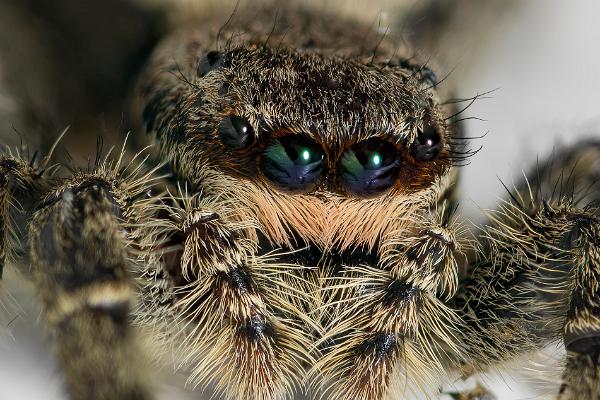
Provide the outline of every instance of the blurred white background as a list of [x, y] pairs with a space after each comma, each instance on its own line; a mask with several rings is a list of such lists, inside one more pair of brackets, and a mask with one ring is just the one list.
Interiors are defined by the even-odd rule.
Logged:
[[[499, 88], [487, 99], [478, 101], [467, 111], [468, 115], [484, 118], [486, 122], [471, 121], [467, 124], [468, 136], [477, 136], [489, 130], [488, 136], [476, 142], [484, 147], [463, 170], [462, 191], [464, 213], [476, 222], [481, 218], [480, 208], [492, 208], [503, 192], [498, 177], [508, 184], [521, 178], [521, 171], [550, 153], [553, 147], [576, 141], [583, 137], [600, 134], [600, 54], [598, 50], [600, 41], [600, 2], [593, 0], [564, 1], [558, 0], [525, 0], [515, 4], [509, 12], [497, 18], [487, 19], [485, 29], [475, 37], [464, 37], [448, 57], [454, 69], [450, 81], [457, 87], [459, 96], [467, 97], [492, 89]], [[17, 317], [10, 325], [11, 336], [0, 340], [0, 399], [65, 400], [59, 371], [49, 351], [50, 345], [40, 326], [38, 306], [29, 299], [31, 291], [26, 287], [10, 285], [15, 280], [9, 275], [4, 285], [6, 290], [19, 299], [20, 311], [10, 310]], [[555, 393], [558, 383], [556, 365], [542, 391], [536, 390], [541, 385], [530, 383], [539, 374], [522, 367], [506, 369], [482, 378], [485, 384], [492, 386], [499, 400], [529, 399], [540, 398], [541, 394]], [[174, 388], [184, 380], [176, 377], [175, 383], [163, 384], [162, 399], [198, 399], [200, 395]], [[385, 16], [386, 9], [394, 1], [383, 1], [379, 11]], [[540, 370], [548, 369], [548, 359], [540, 358]], [[478, 15], [472, 15], [473, 20], [464, 20], [464, 27], [476, 22]], [[346, 8], [352, 12], [357, 2], [346, 2]], [[369, 3], [370, 14], [376, 5]]]

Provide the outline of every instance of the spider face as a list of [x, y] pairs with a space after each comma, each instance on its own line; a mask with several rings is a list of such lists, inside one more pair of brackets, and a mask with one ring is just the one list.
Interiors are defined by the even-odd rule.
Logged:
[[[101, 142], [94, 162], [83, 169], [53, 163], [54, 145], [43, 158], [20, 150], [0, 152], [0, 274], [6, 263], [20, 265], [36, 286], [70, 399], [155, 399], [139, 354], [174, 363], [199, 389], [214, 390], [213, 399], [281, 400], [285, 398], [371, 400], [436, 397], [443, 381], [485, 370], [552, 343], [563, 341], [567, 352], [559, 400], [599, 400], [600, 350], [600, 217], [597, 209], [600, 143], [594, 139], [559, 151], [518, 185], [471, 239], [455, 212], [454, 167], [470, 155], [456, 129], [455, 117], [481, 96], [446, 102], [467, 105], [459, 112], [448, 110], [435, 75], [402, 48], [395, 30], [385, 32], [320, 10], [289, 6], [257, 10], [254, 3], [221, 19], [216, 14], [170, 35], [159, 45], [141, 76], [135, 124], [143, 121], [165, 162], [147, 170], [147, 149], [136, 149], [128, 162], [125, 147], [101, 160]], [[115, 77], [99, 59], [120, 50], [129, 53], [127, 41], [109, 40], [124, 20], [88, 27], [86, 17], [40, 18], [53, 10], [77, 8], [75, 1], [65, 5], [23, 13], [23, 26], [48, 33], [60, 67], [69, 82], [87, 89], [88, 75]], [[59, 50], [74, 45], [51, 27], [79, 21], [101, 41], [79, 39], [87, 50], [110, 43], [91, 66]], [[34, 125], [47, 120], [28, 88], [46, 88], [33, 73], [23, 73], [27, 100], [14, 102]], [[34, 63], [2, 44], [10, 72]], [[456, 2], [430, 2], [427, 12], [444, 17], [457, 7]], [[487, 392], [478, 388], [468, 394], [448, 393], [454, 398], [487, 398]], [[436, 17], [424, 25], [444, 30], [444, 22]], [[409, 22], [424, 21], [411, 7], [406, 17]], [[105, 2], [85, 2], [85, 17], [93, 6]], [[107, 2], [113, 17], [116, 2]]]
[[[156, 131], [164, 153], [173, 159], [183, 175], [206, 195], [223, 196], [239, 203], [240, 219], [255, 218], [271, 243], [290, 246], [294, 234], [322, 248], [373, 245], [389, 227], [384, 215], [408, 214], [422, 197], [435, 196], [442, 178], [449, 171], [453, 132], [446, 125], [445, 113], [429, 80], [420, 78], [414, 71], [390, 63], [366, 63], [359, 59], [348, 59], [307, 49], [268, 46], [250, 41], [232, 45], [221, 51], [205, 50], [197, 43], [189, 41], [184, 45], [197, 50], [183, 60], [172, 61], [166, 68], [181, 74], [174, 95], [181, 106], [167, 117], [159, 116], [163, 123]], [[153, 106], [162, 102], [149, 100], [145, 113], [146, 121], [157, 119]]]
[[[178, 176], [192, 184], [202, 201], [219, 207], [228, 224], [239, 226], [234, 235], [215, 228], [187, 228], [202, 226], [202, 207], [189, 204], [173, 213], [185, 228], [169, 233], [171, 248], [183, 243], [182, 257], [165, 262], [178, 292], [173, 311], [196, 326], [216, 327], [224, 320], [246, 327], [233, 333], [234, 353], [276, 354], [272, 367], [256, 367], [259, 357], [251, 357], [221, 372], [226, 373], [240, 369], [250, 377], [240, 388], [246, 398], [251, 386], [279, 390], [274, 383], [251, 384], [256, 368], [265, 373], [281, 369], [281, 376], [299, 376], [298, 359], [335, 381], [346, 364], [368, 362], [374, 357], [377, 365], [372, 376], [354, 376], [333, 398], [375, 398], [382, 386], [374, 381], [385, 378], [396, 360], [404, 335], [413, 336], [420, 304], [432, 308], [433, 318], [447, 318], [436, 299], [415, 289], [417, 282], [431, 292], [456, 293], [457, 273], [455, 255], [461, 248], [452, 244], [454, 235], [436, 221], [424, 227], [416, 225], [452, 189], [452, 155], [457, 153], [455, 133], [428, 74], [389, 53], [382, 59], [338, 55], [336, 51], [297, 46], [302, 37], [294, 36], [290, 44], [276, 28], [266, 40], [265, 31], [247, 27], [244, 33], [222, 32], [230, 39], [224, 48], [213, 49], [210, 30], [201, 28], [174, 38], [157, 51], [142, 88], [145, 122]], [[219, 271], [201, 282], [216, 281], [210, 288], [182, 275], [179, 271]], [[361, 309], [382, 314], [370, 322], [363, 316], [346, 314]], [[348, 341], [340, 339], [354, 335], [347, 326], [361, 320], [360, 336]], [[200, 360], [213, 359], [194, 346], [186, 350]], [[265, 306], [245, 298], [249, 294], [265, 293]], [[208, 256], [194, 250], [218, 248], [225, 257]], [[240, 273], [253, 278], [252, 284], [238, 285]], [[207, 342], [192, 332], [184, 343]], [[445, 328], [430, 334], [442, 338], [452, 336]], [[213, 373], [202, 369], [206, 361], [197, 364], [197, 376]], [[282, 324], [268, 332], [261, 327], [274, 325], [280, 317]], [[264, 266], [261, 260], [277, 258], [276, 265]], [[398, 314], [393, 304], [403, 304], [406, 310]], [[365, 283], [364, 276], [373, 275], [373, 286]], [[420, 268], [431, 259], [434, 268]], [[339, 304], [353, 304], [347, 311]], [[406, 316], [412, 322], [405, 324], [400, 320]], [[258, 342], [265, 350], [255, 350]], [[216, 220], [207, 224], [226, 224]]]

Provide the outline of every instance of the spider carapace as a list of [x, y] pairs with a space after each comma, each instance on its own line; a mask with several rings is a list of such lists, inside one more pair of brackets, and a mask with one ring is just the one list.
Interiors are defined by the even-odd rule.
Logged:
[[[563, 151], [514, 188], [485, 226], [469, 234], [459, 219], [456, 185], [458, 168], [473, 154], [459, 128], [463, 101], [450, 98], [428, 65], [410, 57], [395, 36], [329, 14], [290, 7], [273, 13], [235, 12], [225, 25], [217, 18], [180, 29], [158, 45], [138, 80], [132, 108], [141, 130], [154, 145], [127, 163], [125, 153], [59, 180], [48, 158], [30, 164], [13, 152], [0, 159], [1, 258], [11, 262], [28, 252], [34, 281], [39, 291], [72, 399], [152, 399], [147, 372], [137, 367], [140, 357], [174, 364], [189, 375], [189, 382], [230, 399], [268, 400], [296, 397], [369, 400], [408, 398], [423, 393], [434, 396], [448, 379], [479, 372], [555, 340], [564, 340], [568, 352], [560, 399], [598, 399], [599, 308], [597, 292], [600, 271], [598, 215], [594, 206], [600, 144], [591, 141]], [[466, 398], [488, 396], [477, 387], [477, 393], [454, 394]], [[24, 218], [29, 218], [27, 235], [19, 233]]]

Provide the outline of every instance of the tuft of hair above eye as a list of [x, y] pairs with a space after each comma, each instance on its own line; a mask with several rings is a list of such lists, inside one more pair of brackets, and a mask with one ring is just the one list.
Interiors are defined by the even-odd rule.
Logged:
[[255, 142], [255, 133], [253, 127], [247, 119], [243, 117], [232, 115], [224, 118], [219, 125], [219, 137], [223, 144], [232, 150], [242, 150], [247, 148]]
[[443, 147], [443, 145], [439, 131], [430, 125], [426, 125], [423, 129], [419, 129], [416, 141], [411, 146], [411, 153], [414, 159], [419, 162], [427, 162], [432, 161], [437, 158]]

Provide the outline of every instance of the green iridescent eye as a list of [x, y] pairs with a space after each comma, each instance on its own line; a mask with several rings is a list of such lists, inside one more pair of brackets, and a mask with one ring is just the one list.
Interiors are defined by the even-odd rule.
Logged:
[[301, 135], [291, 135], [278, 138], [266, 148], [262, 158], [262, 165], [263, 173], [273, 182], [282, 187], [293, 190], [305, 189], [313, 185], [321, 173], [323, 166], [324, 153], [322, 149], [319, 145], [308, 138]]
[[398, 176], [400, 161], [400, 154], [394, 145], [387, 141], [379, 139], [370, 139], [365, 141], [357, 143], [345, 152], [340, 163], [339, 170], [344, 186], [349, 190], [355, 193], [364, 194], [370, 194], [382, 191], [388, 188], [394, 183]]

